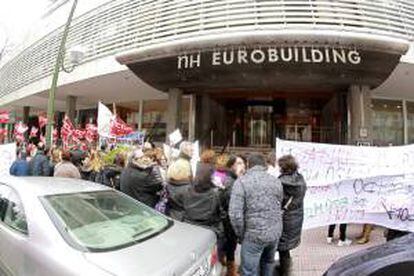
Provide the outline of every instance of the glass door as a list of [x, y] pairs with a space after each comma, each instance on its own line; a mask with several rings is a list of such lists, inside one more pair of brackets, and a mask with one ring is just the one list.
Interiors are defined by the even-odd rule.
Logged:
[[253, 147], [271, 147], [272, 131], [272, 119], [273, 107], [269, 106], [262, 106], [259, 105], [255, 106], [248, 106], [247, 111], [246, 129], [245, 134], [247, 136], [248, 146]]

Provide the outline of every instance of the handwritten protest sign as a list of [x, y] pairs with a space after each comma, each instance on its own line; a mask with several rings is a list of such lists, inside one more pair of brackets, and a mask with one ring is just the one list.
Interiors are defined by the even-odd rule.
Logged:
[[280, 157], [287, 154], [292, 154], [298, 162], [301, 168], [301, 172], [305, 178], [309, 186], [315, 186], [328, 185], [346, 179], [364, 178], [382, 175], [414, 174], [414, 145], [391, 147], [368, 147], [314, 143], [287, 141], [278, 139], [276, 143], [276, 156]]
[[16, 157], [16, 144], [12, 143], [14, 144], [10, 144], [0, 145], [0, 176], [9, 175], [9, 170], [13, 162], [15, 161]]
[[344, 223], [366, 223], [379, 225], [398, 230], [414, 232], [414, 179], [413, 172], [414, 146], [409, 146], [380, 148], [376, 147], [361, 147], [297, 142], [278, 140], [276, 145], [278, 157], [287, 154], [292, 154], [297, 160], [300, 166], [300, 171], [304, 176], [308, 184], [308, 189], [304, 204], [304, 228], [307, 229], [331, 224]]

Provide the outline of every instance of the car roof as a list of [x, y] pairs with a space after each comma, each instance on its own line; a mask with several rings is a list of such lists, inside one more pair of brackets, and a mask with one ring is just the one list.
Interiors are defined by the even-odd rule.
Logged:
[[0, 183], [8, 185], [16, 190], [20, 195], [29, 196], [35, 196], [35, 197], [48, 195], [59, 194], [82, 192], [88, 192], [106, 190], [112, 190], [109, 187], [99, 184], [83, 180], [73, 179], [68, 178], [50, 177], [11, 177], [8, 176], [0, 178]]

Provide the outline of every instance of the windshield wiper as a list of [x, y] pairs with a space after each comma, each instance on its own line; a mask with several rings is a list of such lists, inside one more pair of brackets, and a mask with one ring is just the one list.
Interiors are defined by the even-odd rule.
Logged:
[[154, 228], [150, 228], [146, 229], [143, 231], [137, 233], [132, 236], [134, 238], [135, 238], [145, 233], [152, 231]]

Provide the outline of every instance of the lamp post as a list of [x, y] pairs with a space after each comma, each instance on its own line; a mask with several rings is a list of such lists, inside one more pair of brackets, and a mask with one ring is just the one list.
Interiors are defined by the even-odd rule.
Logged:
[[65, 26], [60, 45], [58, 52], [54, 70], [51, 88], [50, 87], [49, 94], [48, 103], [47, 116], [48, 122], [47, 120], [46, 135], [46, 144], [49, 148], [52, 145], [53, 139], [54, 115], [55, 111], [55, 96], [58, 80], [60, 70], [62, 67], [66, 50], [66, 43], [71, 24], [78, 0], [74, 0], [68, 19]]

